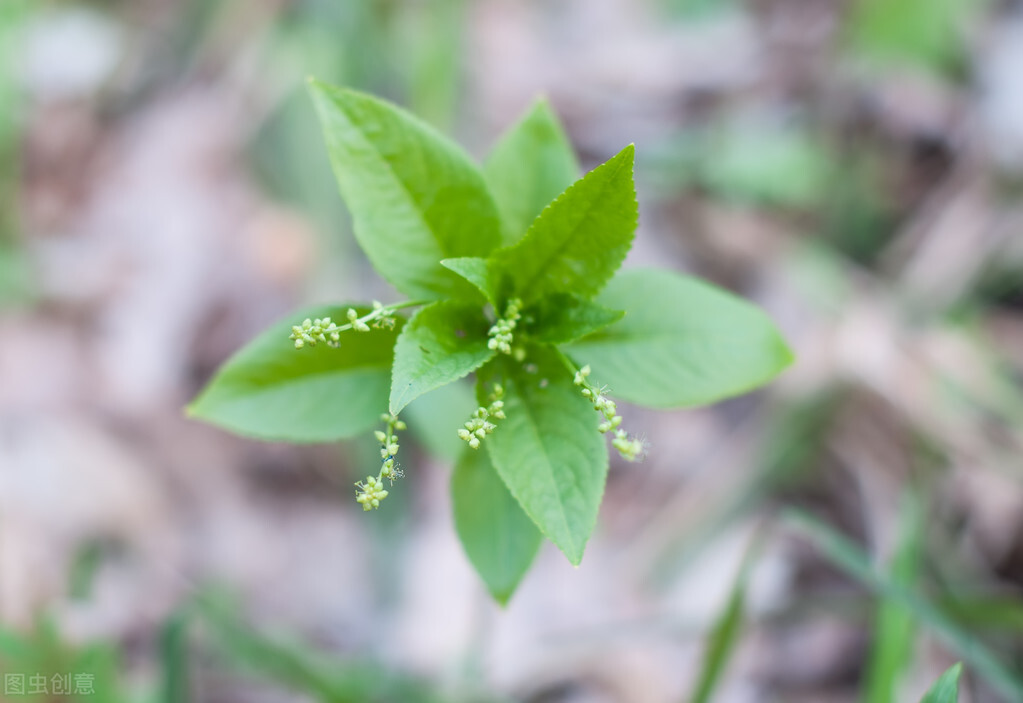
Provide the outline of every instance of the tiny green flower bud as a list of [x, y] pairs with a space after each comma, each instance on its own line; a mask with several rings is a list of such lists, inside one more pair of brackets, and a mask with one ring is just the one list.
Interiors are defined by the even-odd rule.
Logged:
[[467, 429], [459, 429], [457, 433], [460, 439], [464, 441], [469, 441], [471, 434]]
[[383, 431], [376, 430], [374, 433], [375, 438], [382, 444], [386, 442], [387, 436]]
[[469, 441], [469, 446], [473, 449], [478, 449], [480, 445], [480, 440], [476, 437], [472, 437]]
[[395, 430], [399, 431], [403, 431], [407, 430], [407, 426], [405, 422], [400, 420], [395, 422], [394, 426]]
[[356, 310], [352, 308], [349, 308], [346, 314], [347, 318], [350, 322], [354, 322], [358, 318], [358, 314]]

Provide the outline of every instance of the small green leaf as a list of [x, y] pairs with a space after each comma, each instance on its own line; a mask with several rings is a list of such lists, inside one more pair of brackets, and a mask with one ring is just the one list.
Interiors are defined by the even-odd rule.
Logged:
[[534, 308], [526, 312], [527, 318], [532, 316], [532, 321], [528, 323], [528, 332], [533, 339], [546, 343], [559, 344], [570, 342], [597, 331], [621, 319], [625, 313], [620, 310], [612, 310], [596, 303], [580, 299], [567, 294], [556, 294], [547, 298]]
[[522, 240], [512, 247], [495, 252], [493, 259], [513, 278], [516, 291], [527, 303], [551, 293], [571, 293], [587, 299], [597, 293], [618, 269], [629, 250], [638, 221], [638, 209], [633, 180], [634, 147], [629, 145], [613, 158], [595, 169], [571, 186], [546, 208], [534, 222]]
[[477, 288], [491, 304], [497, 307], [501, 297], [501, 274], [494, 263], [490, 260], [478, 257], [462, 257], [441, 260], [441, 265], [456, 273]]
[[595, 525], [608, 470], [608, 456], [604, 437], [596, 431], [597, 418], [589, 402], [582, 396], [557, 353], [548, 347], [534, 346], [529, 348], [527, 361], [520, 365], [504, 355], [480, 370], [480, 397], [491, 390], [493, 382], [501, 382], [505, 388], [504, 409], [506, 416], [483, 442], [498, 473], [526, 513], [573, 564], [579, 565], [587, 541]]
[[487, 256], [500, 242], [500, 223], [498, 213], [477, 166], [458, 147], [424, 123], [399, 108], [368, 95], [311, 81], [311, 92], [319, 114], [338, 185], [353, 218], [355, 236], [378, 272], [399, 290], [414, 298], [439, 298], [463, 296], [471, 290], [461, 278], [439, 264], [441, 258]]
[[494, 468], [485, 449], [473, 450], [465, 447], [456, 465], [452, 479], [453, 509], [456, 529], [467, 555], [493, 597], [502, 605], [506, 604], [537, 554], [542, 538], [536, 527], [509, 492]]
[[[343, 322], [347, 306], [300, 311], [270, 328], [229, 359], [188, 409], [188, 414], [237, 433], [267, 440], [297, 442], [326, 442], [354, 436], [378, 424], [380, 413], [387, 407], [394, 345], [399, 332], [380, 329], [365, 333], [349, 331], [342, 334], [340, 349], [319, 345], [297, 350], [289, 339], [291, 326], [306, 318], [329, 317]], [[370, 308], [356, 307], [360, 315], [368, 313]], [[398, 317], [399, 329], [403, 319]]]
[[538, 100], [527, 115], [503, 135], [484, 164], [484, 175], [496, 202], [502, 219], [504, 243], [510, 245], [519, 241], [542, 210], [579, 177], [579, 167], [573, 150], [556, 115], [546, 100]]
[[735, 296], [694, 279], [659, 270], [633, 270], [615, 277], [596, 302], [627, 312], [623, 320], [565, 347], [564, 351], [581, 364], [590, 364], [595, 381], [608, 384], [613, 394], [633, 403], [662, 408], [696, 406], [745, 392], [770, 380], [792, 362], [792, 354], [772, 322], [757, 308]]
[[958, 699], [959, 681], [963, 667], [961, 662], [949, 668], [931, 687], [921, 700], [921, 703], [957, 703]]
[[414, 399], [425, 393], [464, 377], [491, 359], [497, 353], [487, 347], [489, 324], [478, 307], [453, 301], [441, 301], [420, 309], [404, 328], [395, 345], [389, 408], [392, 413], [397, 414]]

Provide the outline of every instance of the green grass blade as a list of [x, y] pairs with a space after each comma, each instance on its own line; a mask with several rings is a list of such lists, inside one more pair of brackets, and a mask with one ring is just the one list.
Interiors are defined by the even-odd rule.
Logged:
[[896, 583], [892, 579], [877, 572], [871, 564], [869, 558], [860, 548], [826, 524], [801, 511], [791, 510], [785, 513], [783, 520], [789, 527], [815, 545], [828, 560], [874, 592], [879, 597], [898, 602], [921, 623], [929, 627], [939, 639], [970, 665], [977, 674], [1010, 700], [1023, 700], [1023, 682], [1018, 673], [1002, 661], [984, 644], [949, 618], [931, 603], [918, 594]]
[[739, 641], [743, 625], [746, 594], [753, 558], [753, 550], [747, 554], [734, 583], [731, 593], [724, 609], [718, 618], [709, 636], [699, 678], [690, 699], [690, 703], [709, 703]]
[[[867, 703], [896, 703], [895, 693], [897, 685], [909, 662], [916, 634], [913, 616], [899, 602], [885, 598], [878, 606], [874, 629], [875, 637], [867, 669], [863, 700]], [[915, 496], [907, 495], [906, 499], [902, 501], [900, 539], [890, 570], [890, 576], [895, 582], [911, 589], [915, 584], [919, 570], [922, 550], [921, 511]]]
[[958, 693], [959, 681], [963, 668], [962, 663], [957, 663], [943, 674], [928, 691], [921, 700], [921, 703], [957, 703], [958, 699]]

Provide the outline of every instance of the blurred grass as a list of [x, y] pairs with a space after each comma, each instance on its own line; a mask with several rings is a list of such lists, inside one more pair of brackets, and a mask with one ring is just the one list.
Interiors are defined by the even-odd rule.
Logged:
[[903, 608], [920, 623], [926, 626], [947, 646], [973, 667], [977, 674], [1009, 700], [1023, 700], [1023, 676], [1000, 657], [975, 634], [961, 626], [916, 590], [907, 588], [875, 569], [867, 555], [857, 546], [828, 525], [802, 511], [791, 509], [783, 513], [783, 524], [816, 547], [825, 558], [874, 593], [878, 598]]

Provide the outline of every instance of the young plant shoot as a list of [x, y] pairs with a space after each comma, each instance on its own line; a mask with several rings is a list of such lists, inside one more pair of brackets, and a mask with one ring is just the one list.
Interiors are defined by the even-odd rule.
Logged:
[[628, 461], [638, 461], [646, 449], [612, 398], [656, 408], [691, 407], [745, 392], [769, 381], [792, 361], [791, 353], [771, 321], [758, 309], [731, 294], [673, 272], [653, 270], [618, 271], [631, 246], [638, 221], [631, 145], [580, 178], [574, 153], [548, 103], [540, 101], [499, 142], [481, 168], [456, 145], [404, 110], [371, 96], [310, 81], [340, 191], [352, 215], [355, 236], [376, 270], [407, 299], [390, 305], [355, 303], [300, 312], [263, 334], [230, 359], [190, 407], [190, 414], [243, 435], [294, 442], [327, 442], [375, 431], [381, 464], [356, 484], [356, 499], [367, 512], [379, 506], [396, 487], [402, 411], [417, 398], [474, 373], [478, 409], [449, 431], [465, 442], [452, 479], [455, 524], [468, 556], [496, 600], [505, 603], [530, 565], [544, 536], [574, 564], [579, 564], [596, 521], [609, 464], [608, 445]]

